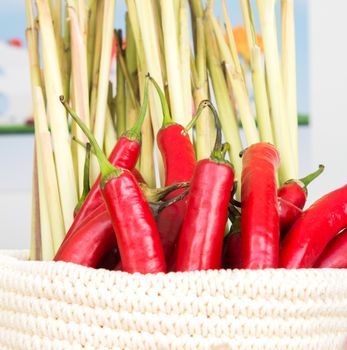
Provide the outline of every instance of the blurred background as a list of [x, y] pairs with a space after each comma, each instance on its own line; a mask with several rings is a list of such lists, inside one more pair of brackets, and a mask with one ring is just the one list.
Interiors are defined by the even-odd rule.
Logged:
[[[302, 122], [299, 129], [300, 159], [300, 175], [303, 176], [312, 171], [321, 163], [326, 164], [326, 171], [309, 189], [309, 199], [310, 203], [329, 191], [346, 183], [347, 175], [347, 138], [344, 134], [347, 130], [347, 117], [345, 112], [347, 107], [345, 62], [347, 62], [347, 47], [343, 35], [347, 29], [343, 16], [347, 9], [347, 3], [340, 0], [325, 1], [321, 0], [295, 0], [297, 56], [298, 113]], [[23, 0], [1, 0], [0, 7], [0, 187], [0, 248], [25, 248], [29, 246], [31, 213], [31, 185], [33, 156], [33, 127], [31, 123], [31, 97], [29, 69], [25, 38], [25, 10]], [[243, 25], [238, 0], [228, 1], [234, 26]], [[124, 27], [125, 0], [117, 0], [115, 27], [120, 28]], [[220, 2], [216, 0], [216, 14], [221, 13]]]

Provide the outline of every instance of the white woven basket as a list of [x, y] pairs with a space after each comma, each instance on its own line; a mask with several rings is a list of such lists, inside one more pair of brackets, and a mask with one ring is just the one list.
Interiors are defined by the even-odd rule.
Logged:
[[0, 349], [45, 349], [261, 349], [296, 349], [315, 350], [346, 349], [347, 327], [347, 270], [266, 270], [260, 271], [234, 270], [144, 275], [90, 269], [72, 264], [48, 262], [27, 262], [27, 251], [0, 251]]

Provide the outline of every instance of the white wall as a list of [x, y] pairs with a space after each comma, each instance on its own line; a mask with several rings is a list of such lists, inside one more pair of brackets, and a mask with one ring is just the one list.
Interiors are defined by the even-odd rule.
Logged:
[[347, 183], [347, 92], [347, 42], [346, 38], [347, 28], [347, 22], [345, 16], [347, 12], [347, 2], [339, 0], [309, 0], [309, 23], [310, 45], [309, 49], [310, 55], [310, 97], [311, 134], [312, 164], [322, 163], [326, 165], [325, 174], [311, 186], [311, 192], [315, 198], [324, 193]]

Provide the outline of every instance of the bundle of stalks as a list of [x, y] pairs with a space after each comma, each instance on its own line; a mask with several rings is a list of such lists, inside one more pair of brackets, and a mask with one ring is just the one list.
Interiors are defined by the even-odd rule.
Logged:
[[[276, 29], [276, 0], [258, 0], [253, 8], [249, 0], [240, 0], [246, 43], [247, 59], [240, 58], [236, 36], [225, 0], [217, 3], [222, 7], [223, 18], [219, 21], [214, 14], [215, 1], [189, 0], [126, 0], [125, 30], [121, 31], [115, 28], [116, 0], [65, 0], [26, 0], [27, 26], [27, 39], [30, 59], [35, 128], [35, 148], [33, 185], [32, 240], [31, 258], [49, 260], [53, 257], [73, 220], [74, 208], [83, 190], [84, 148], [72, 138], [85, 142], [84, 136], [74, 122], [70, 124], [63, 106], [59, 103], [59, 96], [63, 95], [91, 130], [106, 154], [110, 153], [117, 139], [134, 124], [141, 104], [145, 76], [148, 71], [165, 92], [174, 122], [187, 126], [194, 110], [203, 99], [210, 98], [215, 101], [220, 116], [225, 140], [231, 145], [229, 155], [235, 169], [236, 179], [240, 179], [241, 165], [239, 154], [245, 147], [260, 141], [274, 143], [281, 155], [281, 166], [278, 174], [279, 184], [298, 176], [298, 155], [295, 66], [294, 0], [281, 0], [281, 27]], [[149, 110], [143, 126], [141, 155], [137, 167], [148, 184], [154, 186], [163, 182], [163, 164], [154, 139], [162, 123], [162, 109], [156, 92], [151, 85]], [[213, 147], [215, 131], [212, 117], [206, 109], [191, 134], [198, 159], [207, 158]], [[100, 171], [94, 157], [91, 162], [90, 181], [92, 185]], [[255, 11], [259, 19], [263, 48], [259, 43], [253, 18]], [[115, 74], [110, 74], [114, 50], [116, 54]], [[252, 84], [247, 83], [245, 68], [250, 70]], [[241, 137], [239, 124], [245, 133], [244, 142]], [[281, 36], [281, 53], [276, 41]]]

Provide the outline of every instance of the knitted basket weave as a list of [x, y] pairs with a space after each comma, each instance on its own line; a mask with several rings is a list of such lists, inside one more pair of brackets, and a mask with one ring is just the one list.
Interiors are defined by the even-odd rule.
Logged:
[[28, 251], [0, 251], [0, 349], [41, 349], [234, 349], [269, 349], [273, 350], [296, 349], [315, 350], [346, 349], [347, 331], [347, 270], [317, 269], [286, 270], [272, 269], [259, 271], [241, 270], [232, 270], [144, 275], [91, 269], [63, 262], [27, 262]]

